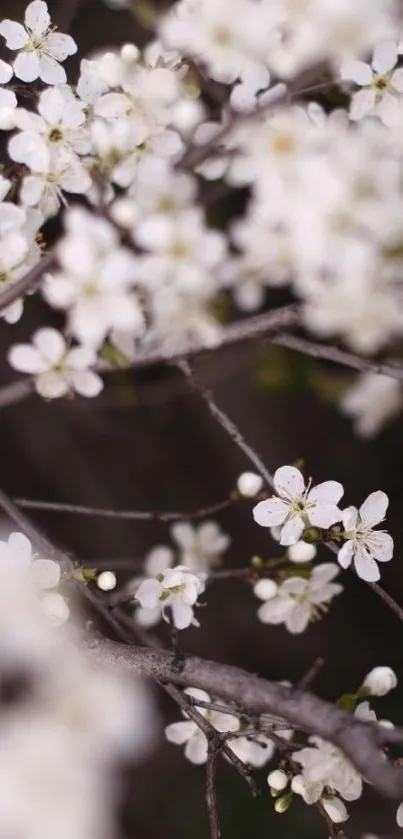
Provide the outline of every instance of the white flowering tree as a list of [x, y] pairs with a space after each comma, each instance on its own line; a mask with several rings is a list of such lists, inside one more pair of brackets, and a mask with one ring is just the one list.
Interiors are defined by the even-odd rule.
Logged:
[[[1, 408], [25, 399], [100, 398], [106, 377], [159, 363], [173, 366], [246, 460], [223, 502], [190, 512], [100, 510], [40, 501], [15, 501], [0, 490], [0, 506], [16, 528], [0, 544], [0, 835], [6, 839], [105, 839], [115, 832], [114, 815], [119, 798], [117, 766], [142, 759], [158, 741], [158, 716], [146, 680], [156, 682], [178, 707], [177, 720], [165, 727], [165, 737], [193, 764], [206, 764], [206, 801], [211, 839], [221, 839], [216, 770], [221, 758], [236, 769], [255, 795], [260, 789], [253, 770], [266, 768], [265, 793], [279, 816], [298, 800], [323, 818], [323, 836], [343, 836], [349, 805], [367, 788], [395, 801], [397, 824], [403, 828], [403, 730], [377, 716], [370, 702], [397, 687], [397, 676], [387, 661], [361, 676], [361, 685], [330, 703], [311, 692], [318, 664], [296, 685], [266, 680], [235, 667], [186, 654], [186, 630], [203, 633], [203, 606], [214, 583], [239, 577], [252, 590], [257, 602], [249, 617], [262, 623], [270, 643], [270, 625], [282, 625], [291, 636], [307, 632], [313, 620], [325, 619], [334, 598], [342, 599], [344, 574], [353, 573], [402, 621], [403, 609], [379, 583], [384, 562], [393, 561], [394, 542], [384, 525], [390, 499], [382, 489], [369, 487], [367, 497], [345, 507], [343, 484], [332, 479], [317, 483], [293, 463], [265, 463], [193, 373], [194, 356], [245, 341], [265, 342], [358, 370], [358, 380], [343, 393], [338, 404], [362, 438], [372, 437], [403, 405], [403, 260], [403, 18], [398, 0], [178, 0], [164, 14], [136, 0], [109, 0], [110, 7], [138, 9], [152, 31], [144, 50], [132, 43], [80, 57], [78, 76], [69, 73], [69, 60], [81, 46], [55, 24], [69, 30], [80, 2], [56, 3], [54, 22], [44, 0], [33, 0], [19, 19], [0, 18], [4, 58], [0, 60], [0, 311], [11, 383], [0, 387]], [[122, 584], [113, 565], [98, 574], [48, 540], [22, 511], [23, 506], [67, 513], [168, 523], [170, 544], [154, 545]], [[241, 568], [233, 568], [224, 556], [232, 540], [213, 516], [241, 502], [249, 506], [251, 523], [274, 541], [276, 555], [268, 559], [250, 552]], [[25, 298], [41, 297], [41, 318], [32, 334], [25, 327]], [[232, 207], [220, 219], [209, 211], [223, 195]], [[287, 305], [275, 306], [280, 287]]]

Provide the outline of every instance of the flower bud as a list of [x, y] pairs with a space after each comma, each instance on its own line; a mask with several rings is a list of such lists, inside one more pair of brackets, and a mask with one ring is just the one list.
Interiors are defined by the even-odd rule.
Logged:
[[361, 687], [360, 692], [365, 692], [368, 694], [376, 696], [384, 696], [397, 686], [397, 677], [393, 670], [389, 667], [379, 666], [370, 671], [365, 678]]
[[273, 580], [264, 578], [258, 581], [255, 585], [253, 590], [255, 595], [261, 600], [266, 601], [272, 598], [277, 594], [278, 588], [277, 584]]
[[309, 562], [315, 557], [316, 553], [316, 547], [312, 544], [308, 544], [303, 541], [299, 541], [294, 545], [290, 546], [287, 551], [288, 557], [291, 561], [296, 563], [303, 562]]
[[268, 776], [267, 780], [270, 787], [274, 790], [279, 792], [283, 790], [287, 786], [288, 782], [288, 778], [285, 772], [278, 769], [271, 772]]
[[287, 811], [292, 801], [292, 793], [290, 793], [277, 799], [274, 805], [274, 808], [277, 813], [281, 814]]
[[322, 805], [324, 809], [333, 823], [338, 824], [343, 822], [347, 820], [349, 816], [346, 808], [343, 802], [338, 798], [334, 796], [324, 796], [321, 800]]
[[254, 498], [263, 486], [263, 479], [255, 473], [249, 472], [244, 472], [239, 477], [237, 481], [237, 488], [239, 493], [246, 498]]

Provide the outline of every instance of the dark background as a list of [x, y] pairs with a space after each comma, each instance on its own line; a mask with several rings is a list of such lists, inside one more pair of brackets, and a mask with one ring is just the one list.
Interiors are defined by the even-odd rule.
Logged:
[[[180, 374], [162, 366], [139, 372], [109, 374], [104, 392], [97, 400], [60, 400], [48, 405], [35, 396], [0, 411], [1, 486], [13, 496], [114, 508], [146, 510], [192, 510], [226, 498], [240, 473], [250, 466], [221, 428], [214, 423], [200, 397], [191, 393]], [[218, 403], [231, 416], [271, 470], [302, 457], [315, 482], [332, 478], [345, 484], [345, 503], [359, 505], [371, 491], [382, 488], [392, 498], [387, 522], [396, 544], [394, 561], [382, 567], [382, 585], [403, 605], [402, 545], [403, 457], [402, 415], [371, 442], [358, 441], [349, 422], [340, 416], [332, 403], [340, 388], [353, 378], [335, 366], [302, 360], [295, 354], [258, 347], [256, 343], [207, 353], [195, 364], [199, 380], [213, 389]], [[334, 700], [342, 693], [356, 688], [373, 665], [391, 665], [403, 679], [400, 622], [362, 581], [345, 571], [342, 580], [346, 590], [332, 605], [329, 615], [295, 638], [280, 627], [262, 626], [255, 615], [258, 603], [248, 587], [239, 582], [218, 583], [209, 588], [206, 607], [201, 614], [201, 630], [190, 629], [180, 635], [185, 650], [237, 665], [272, 679], [297, 681], [319, 655], [326, 661], [313, 687], [320, 696]], [[159, 751], [127, 779], [123, 821], [125, 835], [137, 839], [203, 839], [209, 835], [204, 802], [204, 770], [186, 762], [181, 748], [165, 744], [162, 737]], [[219, 767], [219, 799], [223, 839], [264, 839], [268, 836], [325, 837], [327, 832], [316, 811], [296, 800], [286, 815], [275, 816], [266, 783], [267, 768], [257, 773], [263, 796], [253, 801], [242, 780], [227, 766]], [[169, 526], [157, 523], [134, 523], [35, 512], [35, 519], [54, 541], [89, 563], [116, 557], [141, 559], [154, 544], [169, 543]], [[99, 2], [81, 0], [70, 31], [78, 42], [80, 59], [94, 48], [132, 41], [142, 45], [149, 36], [129, 12], [112, 12]], [[225, 567], [245, 567], [253, 554], [277, 555], [266, 530], [253, 525], [250, 502], [237, 505], [216, 517], [233, 539], [225, 559]], [[350, 837], [367, 831], [390, 837], [400, 834], [395, 822], [396, 804], [383, 801], [367, 787], [363, 799], [347, 806], [352, 818], [345, 828]], [[34, 296], [17, 328], [0, 323], [1, 373], [2, 385], [13, 379], [4, 357], [9, 343], [28, 338], [35, 327], [49, 322], [49, 313], [40, 298]], [[380, 716], [403, 722], [400, 689], [391, 696], [373, 703]], [[61, 25], [72, 15], [74, 3], [59, 2], [48, 3]], [[1, 0], [1, 16], [18, 17], [26, 2]], [[179, 711], [161, 696], [157, 697], [166, 723], [180, 718]], [[79, 61], [74, 58], [70, 63], [72, 81]], [[273, 294], [268, 304], [281, 302]]]

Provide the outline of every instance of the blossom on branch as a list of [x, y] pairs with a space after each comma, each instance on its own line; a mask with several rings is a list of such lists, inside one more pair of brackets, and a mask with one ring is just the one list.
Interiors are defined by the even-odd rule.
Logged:
[[12, 20], [4, 19], [0, 24], [0, 34], [6, 39], [6, 45], [10, 50], [19, 51], [18, 55], [13, 64], [14, 74], [20, 79], [26, 82], [31, 82], [39, 78], [47, 84], [62, 84], [66, 82], [66, 73], [59, 63], [77, 52], [77, 46], [71, 36], [55, 32], [52, 28], [47, 4], [41, 0], [35, 0], [26, 7], [24, 26]]
[[309, 579], [299, 576], [292, 576], [285, 579], [278, 587], [273, 581], [264, 579], [259, 581], [254, 588], [255, 595], [265, 601], [258, 609], [258, 618], [262, 623], [277, 624], [284, 623], [288, 631], [293, 634], [302, 633], [307, 627], [310, 621], [318, 618], [329, 602], [344, 589], [340, 584], [333, 581], [339, 572], [337, 565], [333, 563], [324, 563], [314, 568]]
[[178, 566], [161, 573], [154, 579], [147, 579], [141, 582], [135, 596], [143, 608], [155, 610], [157, 606], [166, 622], [172, 622], [176, 629], [185, 629], [191, 625], [200, 626], [194, 615], [193, 608], [196, 604], [199, 596], [205, 589], [204, 575], [194, 575], [184, 566]]
[[327, 528], [341, 520], [341, 512], [337, 505], [343, 495], [344, 489], [340, 483], [333, 481], [323, 482], [310, 490], [310, 482], [306, 488], [303, 476], [299, 470], [291, 466], [283, 466], [276, 470], [274, 477], [274, 485], [277, 496], [261, 502], [253, 509], [253, 515], [256, 522], [260, 525], [266, 527], [282, 526], [280, 544], [286, 546], [292, 545], [298, 542], [305, 528], [311, 525], [318, 527]]
[[338, 562], [344, 568], [348, 568], [353, 561], [357, 575], [368, 582], [374, 582], [380, 579], [380, 573], [376, 562], [386, 562], [392, 560], [394, 545], [392, 537], [385, 531], [374, 531], [373, 528], [384, 520], [389, 501], [387, 496], [382, 490], [370, 494], [359, 510], [352, 506], [343, 511], [343, 522], [344, 530], [343, 537], [346, 541], [338, 553]]

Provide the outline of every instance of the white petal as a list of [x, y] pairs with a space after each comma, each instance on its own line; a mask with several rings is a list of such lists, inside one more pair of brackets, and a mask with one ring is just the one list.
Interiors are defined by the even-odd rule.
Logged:
[[161, 584], [157, 580], [149, 579], [142, 582], [136, 594], [136, 598], [144, 608], [153, 608], [159, 600], [162, 589]]
[[31, 82], [37, 79], [40, 74], [39, 58], [36, 52], [20, 52], [14, 62], [13, 66], [16, 77], [26, 82]]
[[396, 816], [397, 823], [399, 827], [403, 827], [403, 801], [399, 806]]
[[253, 590], [256, 597], [264, 601], [266, 601], [270, 599], [276, 595], [278, 591], [278, 586], [273, 580], [269, 579], [260, 579], [255, 585]]
[[397, 91], [402, 94], [403, 90], [403, 68], [399, 68], [394, 72], [390, 82], [392, 89]]
[[371, 113], [376, 103], [376, 95], [374, 90], [370, 89], [364, 89], [354, 94], [351, 101], [349, 116], [352, 121], [358, 121], [367, 115]]
[[52, 364], [57, 364], [64, 355], [66, 351], [66, 343], [64, 338], [60, 332], [52, 328], [44, 328], [37, 331], [33, 337], [33, 343], [34, 345], [45, 359]]
[[394, 543], [392, 537], [387, 533], [374, 531], [368, 539], [367, 544], [368, 549], [373, 557], [378, 561], [386, 562], [391, 560], [393, 557]]
[[327, 481], [319, 484], [310, 490], [308, 496], [308, 500], [318, 502], [322, 504], [328, 504], [337, 505], [344, 493], [344, 489], [341, 483], [334, 481]]
[[342, 65], [340, 73], [342, 79], [348, 81], [352, 81], [361, 86], [371, 84], [373, 78], [373, 74], [369, 65], [362, 62], [361, 61], [349, 60]]
[[358, 515], [358, 509], [352, 506], [343, 510], [342, 519], [343, 525], [346, 532], [354, 531], [357, 529]]
[[307, 510], [308, 516], [311, 524], [318, 527], [327, 528], [339, 521], [341, 522], [342, 514], [338, 507], [332, 504], [326, 504], [318, 503], [318, 505], [312, 508]]
[[264, 623], [279, 624], [287, 620], [290, 613], [294, 609], [294, 604], [291, 598], [287, 598], [279, 596], [262, 604], [259, 608], [257, 614], [260, 621]]
[[59, 584], [61, 575], [60, 568], [58, 564], [52, 560], [44, 559], [37, 559], [33, 561], [31, 568], [31, 575], [35, 585], [42, 590], [45, 590], [54, 588]]
[[315, 589], [329, 582], [335, 578], [338, 574], [339, 570], [338, 566], [334, 563], [323, 563], [315, 567], [312, 572], [311, 581], [311, 587]]
[[373, 68], [377, 74], [384, 75], [394, 68], [397, 62], [397, 44], [393, 41], [385, 41], [376, 45], [373, 56], [372, 65]]
[[72, 383], [74, 390], [79, 394], [86, 397], [97, 397], [103, 388], [103, 381], [101, 377], [94, 372], [89, 370], [84, 371], [74, 371], [70, 373], [69, 377]]
[[380, 579], [380, 573], [376, 562], [364, 548], [362, 545], [357, 545], [354, 557], [354, 563], [357, 574], [360, 578], [368, 582], [375, 582]]
[[281, 533], [280, 545], [285, 546], [289, 546], [297, 543], [302, 535], [305, 526], [301, 517], [297, 515], [293, 515], [285, 524]]
[[193, 611], [192, 607], [186, 603], [179, 597], [173, 599], [170, 605], [172, 610], [173, 621], [176, 628], [180, 630], [188, 627], [191, 625], [193, 617]]
[[255, 521], [260, 525], [264, 527], [271, 527], [282, 524], [289, 512], [289, 504], [286, 502], [279, 498], [274, 497], [260, 502], [253, 508], [253, 516]]
[[45, 360], [41, 357], [39, 353], [35, 348], [28, 344], [21, 344], [11, 347], [7, 357], [9, 362], [12, 367], [20, 372], [31, 374], [37, 374], [43, 372], [47, 367]]
[[39, 57], [39, 76], [46, 84], [55, 85], [65, 84], [67, 80], [66, 72], [60, 64], [49, 55], [43, 55]]
[[28, 5], [25, 14], [25, 24], [34, 34], [39, 36], [44, 34], [50, 26], [50, 17], [47, 5], [43, 0], [35, 0]]
[[32, 557], [32, 546], [30, 541], [24, 534], [17, 532], [11, 534], [8, 540], [8, 544], [13, 556], [19, 563], [25, 567], [29, 567]]
[[45, 399], [51, 399], [60, 398], [66, 395], [69, 391], [68, 383], [62, 373], [51, 370], [49, 370], [37, 376], [35, 383], [36, 391]]
[[45, 188], [45, 183], [43, 179], [35, 176], [28, 176], [24, 178], [21, 190], [20, 196], [22, 203], [28, 207], [33, 207], [39, 204], [43, 196]]
[[157, 546], [149, 552], [145, 561], [145, 569], [148, 574], [155, 576], [161, 573], [163, 573], [174, 564], [174, 553], [169, 547], [163, 546]]
[[28, 33], [22, 25], [9, 19], [5, 19], [0, 24], [0, 33], [6, 40], [7, 47], [12, 50], [18, 50], [24, 47], [29, 39]]
[[349, 818], [347, 810], [344, 804], [340, 799], [336, 797], [330, 798], [322, 798], [321, 801], [323, 807], [327, 813], [333, 823], [337, 824], [345, 821]]
[[195, 543], [195, 530], [189, 523], [185, 522], [178, 522], [171, 527], [171, 533], [174, 540], [176, 541], [180, 548], [185, 549], [193, 548]]
[[186, 721], [177, 722], [169, 725], [165, 728], [165, 735], [168, 741], [175, 744], [180, 745], [184, 744], [197, 733], [197, 726], [194, 722], [186, 720]]
[[355, 545], [354, 541], [348, 540], [339, 551], [337, 557], [339, 564], [346, 570], [350, 565], [354, 555]]
[[198, 731], [197, 735], [191, 738], [188, 742], [185, 749], [185, 755], [189, 761], [196, 765], [200, 765], [205, 763], [207, 759], [208, 746], [206, 738], [202, 732]]
[[46, 41], [46, 49], [50, 56], [57, 61], [63, 62], [68, 57], [77, 53], [77, 44], [71, 36], [56, 32], [49, 35]]
[[382, 491], [378, 491], [371, 493], [361, 506], [359, 511], [362, 521], [365, 526], [371, 527], [379, 523], [384, 520], [389, 503], [388, 496]]
[[67, 603], [61, 595], [57, 593], [47, 593], [42, 597], [41, 604], [41, 610], [52, 626], [59, 626], [65, 623], [69, 617], [69, 608]]
[[290, 613], [286, 621], [286, 627], [291, 634], [299, 634], [303, 632], [309, 624], [310, 614], [311, 611], [308, 603], [298, 603]]
[[7, 84], [12, 77], [13, 71], [12, 67], [1, 59], [0, 60], [0, 84]]
[[274, 484], [279, 495], [284, 498], [294, 498], [302, 495], [305, 488], [304, 480], [300, 471], [294, 467], [290, 466], [283, 466], [276, 470], [274, 477]]

